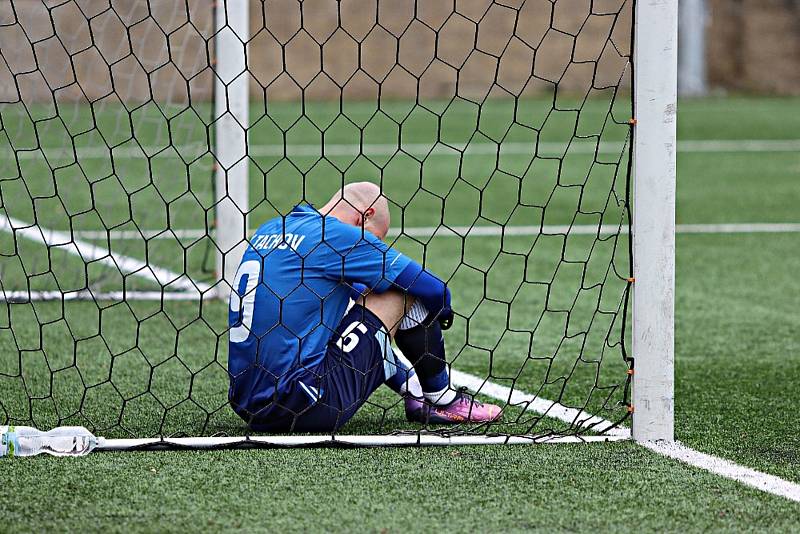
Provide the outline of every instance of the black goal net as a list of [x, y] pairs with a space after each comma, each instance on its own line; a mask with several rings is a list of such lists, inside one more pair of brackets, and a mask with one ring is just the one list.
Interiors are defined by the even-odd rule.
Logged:
[[[297, 205], [320, 208], [348, 183], [376, 183], [387, 202], [392, 224], [382, 241], [446, 283], [452, 296], [453, 323], [443, 334], [450, 385], [503, 409], [499, 420], [444, 425], [407, 420], [401, 395], [380, 386], [336, 432], [342, 434], [418, 433], [545, 436], [602, 434], [628, 417], [631, 360], [626, 352], [628, 302], [632, 272], [630, 248], [633, 0], [305, 0], [250, 0], [246, 68], [235, 77], [249, 86], [249, 119], [246, 125], [246, 205], [237, 205], [249, 223], [248, 240], [269, 219], [284, 221]], [[237, 184], [220, 187], [214, 176], [229, 167], [218, 154], [226, 139], [215, 133], [216, 124], [234, 103], [216, 99], [222, 83], [218, 36], [228, 25], [218, 11], [247, 8], [248, 2], [228, 0], [13, 0], [0, 2], [0, 423], [39, 427], [82, 425], [105, 437], [248, 435], [252, 431], [230, 406], [229, 344], [240, 334], [249, 284], [219, 278], [216, 257], [238, 264], [240, 257], [223, 246], [217, 208]], [[301, 353], [308, 334], [328, 327], [317, 316], [303, 334], [283, 323], [283, 311], [271, 325], [295, 336], [297, 358], [271, 380], [276, 383], [306, 364]], [[258, 236], [248, 246], [293, 251], [296, 243], [286, 234], [271, 243]], [[269, 350], [263, 350], [251, 362], [270, 371]], [[307, 402], [326, 402], [326, 393], [313, 388]], [[273, 332], [246, 332], [256, 345]], [[293, 404], [285, 409], [302, 418], [304, 408]], [[290, 297], [265, 287], [281, 303]], [[272, 392], [272, 404], [283, 404], [281, 393]], [[278, 272], [265, 272], [263, 286]]]

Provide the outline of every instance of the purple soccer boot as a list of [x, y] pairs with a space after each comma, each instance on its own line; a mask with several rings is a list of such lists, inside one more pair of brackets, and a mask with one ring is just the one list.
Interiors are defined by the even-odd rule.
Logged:
[[405, 397], [405, 410], [407, 419], [412, 422], [431, 424], [483, 423], [496, 421], [500, 418], [501, 410], [499, 406], [478, 401], [466, 392], [460, 390], [453, 401], [449, 404], [440, 406], [409, 396]]

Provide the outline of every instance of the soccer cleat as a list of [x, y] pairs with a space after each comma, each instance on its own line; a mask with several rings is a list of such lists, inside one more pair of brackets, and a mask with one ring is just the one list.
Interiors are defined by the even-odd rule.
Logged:
[[463, 391], [459, 391], [454, 401], [446, 405], [440, 406], [409, 396], [405, 397], [405, 408], [406, 416], [409, 421], [430, 424], [453, 424], [469, 422], [474, 423], [482, 423], [496, 421], [501, 416], [501, 408], [496, 405], [479, 402]]

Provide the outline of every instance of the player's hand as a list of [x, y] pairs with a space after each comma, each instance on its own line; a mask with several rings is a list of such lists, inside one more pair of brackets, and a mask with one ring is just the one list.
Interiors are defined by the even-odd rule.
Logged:
[[443, 310], [439, 316], [438, 321], [442, 330], [447, 330], [452, 327], [454, 316], [452, 309], [446, 308], [448, 309]]
[[451, 293], [448, 287], [445, 286], [444, 305], [442, 309], [439, 313], [437, 319], [442, 330], [447, 330], [453, 325], [454, 314], [451, 305]]

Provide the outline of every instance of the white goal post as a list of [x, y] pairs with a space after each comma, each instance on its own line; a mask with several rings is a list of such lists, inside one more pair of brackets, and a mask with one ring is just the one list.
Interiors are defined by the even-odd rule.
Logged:
[[220, 298], [227, 299], [229, 295], [240, 259], [244, 251], [247, 237], [247, 216], [248, 205], [249, 163], [247, 149], [247, 129], [249, 125], [249, 76], [247, 66], [247, 43], [249, 39], [249, 0], [218, 0], [215, 9], [215, 68], [214, 89], [215, 153], [217, 161], [215, 172], [216, 214], [215, 227], [215, 239], [217, 247], [216, 269], [217, 279], [225, 282], [217, 285], [217, 293]]
[[633, 246], [634, 282], [632, 348], [635, 365], [633, 379], [633, 438], [638, 441], [674, 440], [674, 314], [676, 157], [678, 0], [637, 1], [635, 14], [634, 59], [634, 102], [635, 124], [633, 170]]

